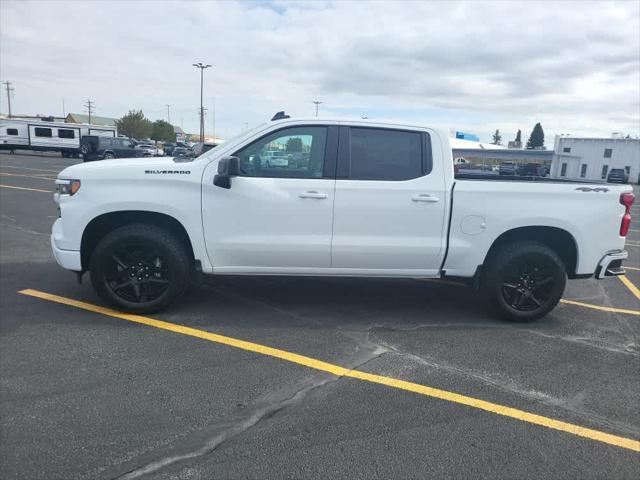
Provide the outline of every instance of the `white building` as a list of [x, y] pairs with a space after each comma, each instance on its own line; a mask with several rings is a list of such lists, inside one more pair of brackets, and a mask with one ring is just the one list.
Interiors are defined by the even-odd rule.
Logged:
[[555, 136], [554, 153], [550, 173], [551, 178], [559, 178], [593, 180], [606, 180], [608, 172], [614, 168], [627, 170], [630, 183], [638, 183], [640, 175], [640, 140], [615, 137], [609, 138], [585, 138], [566, 136]]

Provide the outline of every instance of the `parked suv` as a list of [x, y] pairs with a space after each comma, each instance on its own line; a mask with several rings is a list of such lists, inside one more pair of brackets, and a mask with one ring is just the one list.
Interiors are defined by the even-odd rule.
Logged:
[[621, 183], [625, 184], [629, 182], [629, 177], [624, 169], [611, 169], [607, 177], [607, 182], [612, 183]]
[[517, 175], [518, 173], [516, 164], [511, 162], [504, 162], [500, 164], [499, 171], [499, 175]]
[[143, 152], [135, 148], [135, 142], [127, 138], [95, 136], [83, 136], [81, 141], [80, 150], [85, 161], [104, 159], [124, 158], [133, 157], [141, 157]]

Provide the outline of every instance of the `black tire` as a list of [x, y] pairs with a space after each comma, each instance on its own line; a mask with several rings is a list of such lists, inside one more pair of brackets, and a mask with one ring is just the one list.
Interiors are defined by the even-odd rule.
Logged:
[[134, 224], [121, 227], [106, 235], [95, 248], [90, 259], [90, 271], [91, 281], [96, 291], [102, 299], [117, 306], [123, 310], [138, 313], [148, 313], [160, 311], [172, 303], [183, 294], [189, 282], [191, 270], [191, 262], [185, 246], [176, 236], [164, 229], [152, 225]]
[[115, 157], [115, 155], [114, 154], [109, 152], [104, 155], [104, 159], [114, 159]]
[[481, 282], [482, 292], [494, 310], [507, 320], [517, 322], [532, 322], [547, 315], [560, 301], [566, 285], [566, 267], [556, 252], [545, 245], [534, 241], [519, 241], [498, 246], [490, 255], [483, 267]]
[[89, 154], [91, 149], [89, 144], [85, 143], [82, 143], [80, 147], [80, 153], [86, 156], [88, 154]]

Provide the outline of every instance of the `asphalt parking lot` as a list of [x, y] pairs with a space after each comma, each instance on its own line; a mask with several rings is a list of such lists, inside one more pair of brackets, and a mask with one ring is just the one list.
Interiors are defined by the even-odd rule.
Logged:
[[179, 479], [212, 478], [640, 478], [640, 208], [636, 205], [628, 243], [630, 269], [624, 279], [570, 281], [563, 303], [545, 319], [530, 325], [508, 324], [490, 317], [476, 294], [467, 288], [432, 281], [229, 277], [213, 278], [190, 290], [182, 304], [144, 319], [106, 310], [87, 280], [80, 286], [73, 275], [57, 266], [50, 253], [49, 230], [58, 213], [52, 201], [53, 177], [73, 160], [51, 155], [36, 156], [0, 154], [0, 477], [8, 479], [138, 478]]

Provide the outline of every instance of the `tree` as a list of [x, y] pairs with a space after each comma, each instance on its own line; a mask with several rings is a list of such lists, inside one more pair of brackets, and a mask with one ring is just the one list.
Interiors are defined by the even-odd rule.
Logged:
[[538, 121], [534, 127], [532, 131], [529, 139], [525, 148], [529, 149], [544, 148], [544, 132], [542, 126]]
[[158, 141], [168, 142], [172, 142], [176, 140], [176, 136], [174, 131], [174, 127], [169, 123], [163, 120], [156, 120], [152, 125], [151, 139]]
[[493, 140], [492, 144], [496, 145], [500, 145], [501, 143], [502, 138], [500, 134], [498, 129], [497, 128], [495, 132], [493, 135]]
[[515, 142], [520, 143], [521, 143], [521, 132], [520, 128], [517, 132], [516, 139], [515, 137]]
[[116, 121], [119, 134], [125, 135], [131, 138], [140, 139], [147, 138], [151, 135], [152, 129], [152, 122], [146, 118], [141, 110], [136, 111], [134, 110], [130, 110], [127, 115]]
[[286, 151], [289, 152], [302, 152], [303, 150], [303, 146], [302, 139], [298, 137], [292, 137], [287, 140], [286, 147]]

